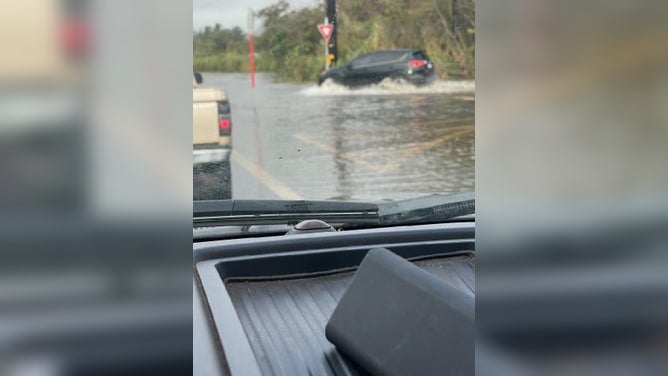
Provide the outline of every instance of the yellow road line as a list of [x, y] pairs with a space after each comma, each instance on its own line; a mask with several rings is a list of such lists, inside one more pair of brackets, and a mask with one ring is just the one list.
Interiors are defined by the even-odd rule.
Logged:
[[464, 129], [450, 134], [449, 134], [428, 142], [422, 144], [407, 150], [407, 154], [410, 156], [421, 153], [434, 147], [445, 142], [455, 139], [463, 135], [474, 131], [474, 126], [467, 126], [465, 127], [459, 127]]
[[[350, 151], [343, 153], [348, 158], [357, 161], [360, 159], [370, 157], [375, 160], [396, 159], [395, 155], [402, 152], [402, 150], [411, 150], [415, 147], [403, 149], [395, 147], [395, 148], [379, 150], [365, 150], [367, 149]], [[471, 125], [461, 125], [459, 126], [454, 126], [448, 127], [446, 131], [449, 133], [446, 137], [450, 137], [450, 134], [455, 131], [464, 130], [470, 131], [473, 126]], [[376, 164], [374, 170], [378, 172], [382, 172], [386, 170], [388, 166], [384, 165], [379, 167]], [[421, 125], [436, 123], [442, 124], [442, 122], [435, 121], [431, 122], [421, 122]], [[375, 141], [382, 141], [384, 140], [376, 136]], [[391, 142], [395, 139], [393, 136]]]
[[249, 160], [241, 154], [233, 150], [231, 156], [231, 161], [238, 163], [241, 166], [260, 181], [265, 186], [282, 199], [291, 200], [304, 200], [301, 196], [288, 186], [270, 175], [262, 168]]
[[391, 157], [392, 161], [386, 164], [381, 166], [367, 162], [362, 159], [363, 155], [370, 153], [367, 151], [357, 151], [343, 152], [332, 147], [324, 144], [303, 133], [294, 134], [294, 137], [298, 140], [311, 145], [321, 150], [364, 167], [377, 173], [386, 173], [395, 171], [410, 158], [417, 154], [422, 153], [434, 147], [474, 131], [474, 125], [465, 125], [448, 128], [451, 133], [433, 140], [408, 149], [395, 151], [396, 156]]
[[400, 152], [398, 158], [382, 167], [380, 170], [381, 173], [385, 173], [395, 171], [407, 160], [417, 154], [422, 153], [434, 147], [474, 131], [474, 126], [465, 126], [454, 128], [457, 129], [464, 129], [457, 132], [452, 133], [422, 144]]
[[332, 147], [326, 145], [318, 141], [307, 135], [302, 133], [299, 133], [292, 136], [298, 140], [311, 145], [319, 149], [327, 152], [332, 154], [337, 157], [347, 160], [351, 162], [362, 166], [376, 172], [380, 172], [380, 168], [375, 165], [356, 158], [351, 157], [344, 153]]

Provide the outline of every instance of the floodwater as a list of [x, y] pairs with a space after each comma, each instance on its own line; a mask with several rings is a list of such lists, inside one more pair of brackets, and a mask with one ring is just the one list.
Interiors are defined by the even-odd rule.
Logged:
[[[231, 182], [233, 199], [289, 199], [395, 200], [435, 193], [450, 193], [474, 190], [474, 97], [475, 85], [473, 81], [438, 81], [427, 87], [416, 87], [389, 82], [358, 89], [351, 89], [328, 83], [319, 88], [316, 84], [294, 84], [276, 83], [266, 74], [257, 75], [255, 89], [251, 89], [249, 74], [203, 73], [204, 86], [219, 87], [226, 91], [231, 103], [233, 131], [233, 150], [231, 158]], [[205, 184], [222, 184], [216, 179], [201, 179], [195, 178], [195, 192], [217, 192], [218, 187]]]

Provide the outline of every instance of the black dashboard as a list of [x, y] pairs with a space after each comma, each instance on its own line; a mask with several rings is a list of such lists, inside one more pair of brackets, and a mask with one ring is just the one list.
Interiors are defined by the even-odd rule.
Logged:
[[462, 221], [438, 224], [390, 227], [345, 231], [196, 242], [193, 246], [196, 292], [194, 324], [195, 335], [193, 373], [203, 375], [215, 371], [223, 374], [242, 375], [282, 374], [287, 375], [314, 374], [341, 375], [366, 375], [365, 371], [339, 351], [325, 336], [325, 325], [360, 264], [370, 249], [382, 247], [408, 260], [429, 273], [448, 282], [465, 293], [475, 297], [475, 221]]

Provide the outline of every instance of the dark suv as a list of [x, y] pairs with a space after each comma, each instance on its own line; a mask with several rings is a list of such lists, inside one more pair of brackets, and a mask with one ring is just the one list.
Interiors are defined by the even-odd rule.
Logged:
[[379, 51], [362, 55], [356, 58], [346, 65], [338, 68], [330, 69], [319, 77], [318, 84], [322, 85], [325, 80], [330, 79], [337, 83], [349, 86], [367, 85], [377, 83], [387, 78], [406, 81], [418, 85], [432, 82], [434, 78], [434, 65], [426, 54], [419, 50], [407, 49], [393, 50]]

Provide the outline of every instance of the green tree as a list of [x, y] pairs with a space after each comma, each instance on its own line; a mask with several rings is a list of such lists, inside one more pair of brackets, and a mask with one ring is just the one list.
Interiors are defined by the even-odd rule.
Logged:
[[262, 56], [262, 62], [261, 67], [275, 74], [276, 78], [284, 80], [293, 80], [300, 81], [313, 80], [322, 68], [323, 58], [319, 51], [322, 51], [321, 38], [315, 26], [324, 13], [324, 8], [321, 6], [291, 10], [287, 2], [282, 0], [277, 3], [263, 9], [257, 14], [263, 23], [263, 33], [257, 38], [257, 47]]

